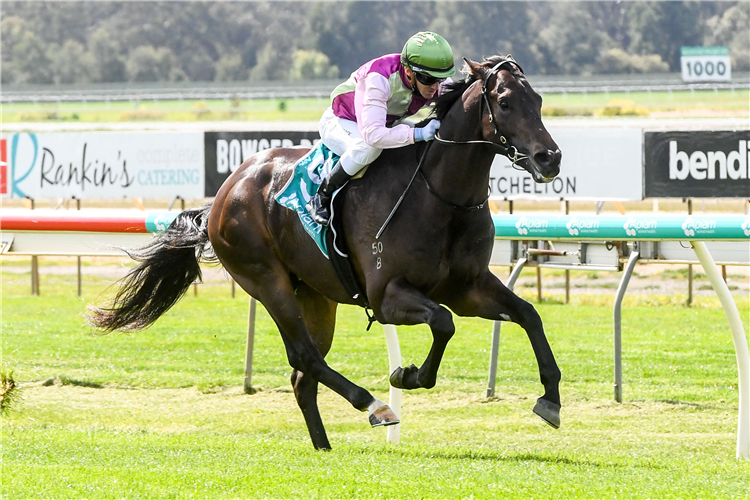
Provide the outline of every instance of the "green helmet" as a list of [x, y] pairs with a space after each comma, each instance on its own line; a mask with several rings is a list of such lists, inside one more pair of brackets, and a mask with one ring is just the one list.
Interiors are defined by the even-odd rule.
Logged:
[[403, 48], [401, 54], [401, 62], [406, 66], [416, 72], [426, 73], [436, 78], [446, 78], [455, 74], [453, 51], [447, 41], [441, 36], [433, 32], [426, 31], [420, 32], [409, 38]]

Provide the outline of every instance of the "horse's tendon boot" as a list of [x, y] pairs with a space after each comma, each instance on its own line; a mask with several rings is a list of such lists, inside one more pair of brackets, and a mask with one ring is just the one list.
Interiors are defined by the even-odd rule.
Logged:
[[372, 427], [396, 425], [400, 423], [400, 420], [388, 405], [384, 405], [374, 411], [369, 416], [369, 420]]

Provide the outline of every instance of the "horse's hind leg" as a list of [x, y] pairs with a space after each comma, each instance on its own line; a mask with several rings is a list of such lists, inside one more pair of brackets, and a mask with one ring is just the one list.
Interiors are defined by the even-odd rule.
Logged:
[[296, 369], [292, 371], [291, 381], [296, 399], [304, 418], [314, 447], [317, 449], [329, 450], [331, 447], [318, 409], [317, 402], [318, 382], [311, 377]]
[[328, 366], [310, 334], [303, 316], [303, 308], [296, 296], [294, 287], [285, 269], [280, 267], [271, 272], [267, 269], [262, 272], [256, 271], [251, 281], [232, 271], [233, 276], [242, 287], [262, 303], [276, 324], [284, 343], [289, 364], [295, 369], [328, 387], [351, 403], [357, 410], [369, 412], [369, 421], [372, 426], [399, 424], [399, 419], [385, 403], [374, 397], [365, 389], [356, 385]]
[[[324, 358], [330, 348], [334, 334], [336, 310], [337, 304], [329, 300], [302, 283], [295, 290], [297, 299], [302, 308], [303, 316], [309, 332], [316, 346]], [[296, 399], [302, 412], [313, 444], [316, 449], [331, 449], [319, 411], [317, 403], [318, 382], [310, 376], [296, 369], [292, 372], [291, 381]]]

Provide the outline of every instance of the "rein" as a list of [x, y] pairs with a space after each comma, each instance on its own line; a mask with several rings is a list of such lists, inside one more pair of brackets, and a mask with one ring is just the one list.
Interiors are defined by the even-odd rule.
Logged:
[[419, 160], [418, 165], [412, 177], [406, 187], [404, 191], [396, 203], [394, 207], [385, 221], [378, 232], [375, 237], [377, 241], [379, 239], [395, 213], [405, 197], [415, 178], [418, 172], [419, 173], [425, 157], [432, 143], [428, 143]]
[[379, 239], [382, 234], [404, 199], [408, 191], [416, 178], [417, 174], [420, 174], [429, 192], [439, 200], [455, 209], [470, 212], [482, 209], [486, 204], [489, 199], [489, 194], [480, 205], [468, 206], [457, 205], [439, 195], [430, 185], [421, 168], [427, 153], [433, 143], [429, 141], [421, 156], [416, 169], [405, 189], [376, 235], [375, 240]]

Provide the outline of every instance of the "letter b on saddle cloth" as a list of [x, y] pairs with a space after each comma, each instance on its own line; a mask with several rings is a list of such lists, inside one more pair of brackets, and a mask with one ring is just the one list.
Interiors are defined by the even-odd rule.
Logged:
[[[311, 151], [298, 161], [288, 182], [275, 197], [277, 203], [297, 213], [305, 230], [315, 242], [322, 253], [328, 258], [345, 290], [356, 303], [367, 310], [369, 306], [364, 290], [357, 280], [348, 257], [348, 249], [343, 231], [341, 220], [337, 215], [343, 202], [343, 196], [339, 196], [346, 185], [335, 192], [331, 202], [331, 215], [329, 227], [323, 226], [315, 222], [304, 207], [315, 194], [322, 181], [340, 158], [320, 141]], [[367, 313], [370, 323], [368, 330], [374, 319]]]

